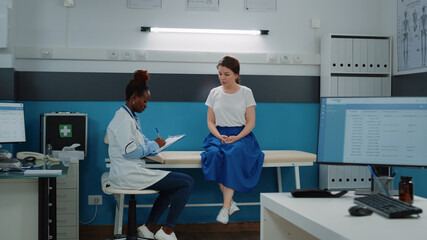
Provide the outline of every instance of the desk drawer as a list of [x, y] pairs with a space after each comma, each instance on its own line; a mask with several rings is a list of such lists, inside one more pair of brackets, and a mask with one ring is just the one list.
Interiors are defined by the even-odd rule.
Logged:
[[66, 176], [68, 177], [58, 177], [56, 181], [57, 187], [58, 188], [76, 188], [77, 186], [77, 178], [75, 177], [69, 176], [71, 177]]
[[58, 240], [65, 239], [77, 239], [77, 228], [75, 227], [57, 227], [57, 238]]
[[58, 201], [57, 204], [57, 214], [65, 214], [74, 213], [74, 215], [77, 211], [77, 203], [75, 202], [66, 202]]
[[75, 214], [57, 214], [57, 225], [58, 227], [69, 226], [74, 226], [75, 228], [77, 221], [77, 215]]
[[61, 178], [57, 178], [57, 187], [58, 189], [69, 188], [76, 188], [77, 184], [76, 178], [72, 179], [70, 179], [67, 177], [63, 177]]
[[66, 202], [77, 202], [77, 196], [76, 189], [57, 189], [57, 202], [63, 201]]
[[57, 188], [75, 188], [77, 187], [78, 179], [78, 164], [70, 164], [67, 175], [66, 177], [60, 177], [56, 178]]

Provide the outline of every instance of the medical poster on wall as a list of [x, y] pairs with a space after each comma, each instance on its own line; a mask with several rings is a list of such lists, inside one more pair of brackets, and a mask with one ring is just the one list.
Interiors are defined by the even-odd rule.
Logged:
[[427, 55], [426, 41], [427, 23], [427, 0], [397, 0], [397, 5], [398, 12], [397, 19], [397, 47], [398, 71], [401, 71], [411, 69], [427, 67], [426, 57]]

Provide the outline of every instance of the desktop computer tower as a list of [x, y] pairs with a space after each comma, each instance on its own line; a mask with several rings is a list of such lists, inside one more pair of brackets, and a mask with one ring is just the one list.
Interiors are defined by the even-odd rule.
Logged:
[[70, 146], [76, 143], [81, 145], [75, 149], [83, 151], [86, 157], [87, 151], [87, 128], [88, 122], [86, 113], [55, 112], [52, 113], [45, 113], [41, 114], [41, 133], [40, 150], [43, 154], [47, 154], [48, 144], [53, 148], [50, 150], [62, 150], [63, 147]]

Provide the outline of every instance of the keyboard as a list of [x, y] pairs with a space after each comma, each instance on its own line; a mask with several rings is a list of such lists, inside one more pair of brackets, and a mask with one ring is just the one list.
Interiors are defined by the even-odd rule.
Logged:
[[372, 194], [361, 197], [356, 197], [354, 200], [355, 203], [364, 206], [369, 209], [385, 217], [390, 218], [402, 218], [407, 217], [414, 214], [418, 214], [422, 213], [422, 209], [411, 205], [405, 202], [399, 200], [382, 194]]

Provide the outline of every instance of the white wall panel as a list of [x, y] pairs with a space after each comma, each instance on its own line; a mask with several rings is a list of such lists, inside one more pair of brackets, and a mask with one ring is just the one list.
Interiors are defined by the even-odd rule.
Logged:
[[7, 47], [8, 35], [8, 9], [7, 5], [3, 4], [0, 3], [0, 48], [5, 48]]
[[[163, 0], [161, 9], [128, 9], [126, 1], [106, 0], [77, 1], [74, 8], [65, 8], [62, 1], [40, 0], [34, 1], [14, 0], [14, 47], [67, 48], [93, 48], [136, 49], [156, 51], [223, 52], [229, 53], [270, 54], [284, 53], [306, 55], [314, 58], [320, 54], [320, 37], [325, 33], [378, 34], [383, 28], [377, 14], [386, 3], [382, 0], [326, 0], [322, 1], [314, 0], [301, 1], [278, 0], [276, 12], [245, 12], [243, 8], [244, 1], [220, 1], [220, 8], [219, 12], [189, 11], [185, 10], [185, 1]], [[248, 29], [253, 28], [270, 30], [270, 36], [219, 36], [192, 34], [157, 34], [140, 32], [141, 26]], [[302, 73], [306, 69], [308, 74], [319, 74], [319, 70], [312, 71], [313, 66], [303, 62], [303, 66], [282, 66], [262, 66], [259, 70], [249, 69], [260, 74], [281, 74], [285, 69], [295, 73]], [[49, 63], [56, 60], [32, 60], [33, 64], [27, 65], [28, 60], [18, 58], [15, 63], [15, 69], [28, 71], [27, 67], [43, 69], [57, 67], [60, 72], [62, 63]], [[322, 28], [312, 29], [310, 23], [313, 18], [320, 19]], [[107, 62], [94, 60], [99, 62], [95, 70], [108, 71]], [[127, 62], [118, 64], [124, 67], [120, 71], [126, 71], [137, 63]], [[154, 62], [149, 64], [160, 69], [171, 63]], [[191, 67], [191, 63], [186, 63], [187, 74], [197, 70]], [[80, 66], [87, 69], [87, 61], [83, 59]], [[74, 70], [81, 71], [81, 67]], [[267, 73], [265, 69], [272, 70]], [[78, 65], [78, 61], [72, 62]], [[242, 68], [243, 74], [246, 69]]]

